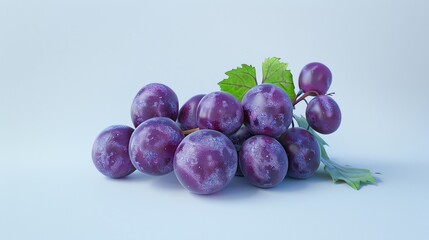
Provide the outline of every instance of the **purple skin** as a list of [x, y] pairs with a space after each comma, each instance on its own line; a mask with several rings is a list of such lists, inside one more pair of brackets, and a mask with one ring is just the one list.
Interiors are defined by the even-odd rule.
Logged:
[[341, 121], [341, 112], [339, 107], [337, 103], [330, 97], [326, 95], [321, 95], [312, 99], [307, 106], [306, 111], [306, 117], [309, 124], [311, 128], [320, 133], [325, 134], [329, 134], [335, 132], [339, 128]]
[[299, 78], [299, 88], [306, 92], [311, 91], [315, 91], [322, 95], [326, 94], [331, 84], [332, 80], [332, 74], [328, 67], [321, 63], [315, 62], [306, 65], [301, 71]]
[[178, 114], [178, 100], [177, 96], [171, 88], [162, 84], [158, 83], [152, 83], [143, 87], [137, 94], [132, 103], [131, 110], [131, 116], [134, 126], [136, 127], [146, 120], [151, 118], [158, 117], [166, 117], [176, 121]]
[[276, 86], [271, 84], [262, 84], [254, 87], [247, 92], [243, 98], [242, 102], [244, 113], [244, 123], [251, 133], [255, 135], [265, 135], [273, 137], [278, 137], [287, 130], [292, 121], [292, 115], [293, 107], [290, 99], [286, 93], [283, 90]]
[[[236, 150], [238, 154], [240, 150], [243, 143], [249, 138], [253, 136], [245, 126], [243, 125], [238, 131], [229, 136], [229, 138], [233, 143], [236, 149]], [[238, 165], [235, 175], [238, 176], [244, 176], [239, 166]]]
[[243, 122], [243, 112], [241, 104], [235, 97], [228, 93], [222, 92], [213, 92], [209, 94], [202, 98], [197, 108], [197, 122], [198, 128], [203, 129], [210, 129], [219, 131], [227, 135], [231, 134], [237, 131], [241, 126]]
[[239, 163], [245, 178], [253, 185], [262, 188], [270, 188], [275, 186], [281, 182], [286, 176], [288, 169], [288, 158], [284, 149], [280, 143], [273, 138], [268, 136], [258, 135], [259, 136], [254, 136], [245, 141], [240, 151], [239, 158]]
[[138, 126], [133, 134], [132, 134], [129, 146], [129, 150], [131, 161], [137, 170], [150, 175], [163, 175], [173, 171], [173, 158], [177, 147], [184, 137], [182, 132], [175, 122], [168, 118], [162, 117], [158, 117], [147, 120]]
[[135, 171], [135, 169], [131, 162], [128, 151], [128, 147], [131, 136], [134, 130], [128, 126], [118, 125], [114, 125], [103, 130], [96, 138], [92, 150], [92, 159], [95, 166], [100, 172], [106, 176], [113, 178], [122, 178], [130, 174]]
[[185, 137], [178, 147], [174, 157], [174, 171], [177, 178], [183, 187], [196, 194], [211, 194], [217, 192], [226, 187], [233, 178], [236, 171], [238, 162], [237, 153], [233, 144], [225, 135], [217, 131], [211, 130], [199, 130]]
[[197, 122], [197, 118], [196, 113], [197, 107], [201, 99], [205, 96], [204, 94], [200, 94], [192, 97], [188, 101], [184, 103], [184, 105], [180, 108], [178, 116], [178, 122], [180, 125], [182, 130], [186, 130], [193, 129], [198, 127]]
[[305, 179], [311, 177], [315, 172], [318, 168], [320, 164], [320, 148], [315, 137], [308, 131], [302, 128], [295, 127], [295, 128], [288, 129], [288, 131], [279, 138], [280, 143], [281, 143], [286, 151], [288, 157], [289, 163], [289, 167], [287, 175], [292, 178]]

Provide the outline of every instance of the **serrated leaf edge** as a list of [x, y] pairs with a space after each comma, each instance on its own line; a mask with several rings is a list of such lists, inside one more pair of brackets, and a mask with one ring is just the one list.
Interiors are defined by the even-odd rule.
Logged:
[[[333, 182], [342, 181], [346, 182], [350, 186], [356, 190], [360, 190], [361, 184], [374, 183], [376, 181], [370, 170], [366, 169], [343, 166], [331, 160], [328, 155], [324, 146], [325, 145], [330, 146], [316, 133], [315, 133], [313, 129], [309, 128], [306, 119], [302, 116], [298, 116], [294, 114], [293, 116], [297, 122], [300, 127], [304, 127], [300, 124], [304, 123], [306, 129], [307, 127], [310, 131], [316, 138], [321, 150], [321, 160], [324, 165], [324, 169], [332, 178]], [[360, 179], [357, 181], [353, 181], [346, 177], [341, 171], [341, 170], [345, 168], [367, 172], [368, 176], [366, 178]], [[336, 177], [330, 172], [329, 168], [335, 169], [341, 177]]]

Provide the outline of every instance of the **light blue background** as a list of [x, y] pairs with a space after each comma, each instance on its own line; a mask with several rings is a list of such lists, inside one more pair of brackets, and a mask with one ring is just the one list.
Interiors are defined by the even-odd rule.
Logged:
[[[428, 109], [429, 4], [425, 1], [222, 1], [204, 3], [200, 1], [67, 1], [50, 1], [0, 0], [0, 17], [0, 231], [3, 239], [185, 239], [414, 239], [427, 238], [428, 194]], [[260, 77], [261, 62], [269, 56], [277, 56], [288, 62], [296, 80], [301, 68], [308, 62], [319, 61], [329, 66], [333, 73], [332, 89], [344, 115], [342, 125], [337, 132], [325, 138], [332, 147], [327, 150], [336, 161], [381, 172], [376, 185], [365, 186], [357, 192], [344, 184], [333, 184], [323, 170], [307, 181], [287, 180], [276, 188], [268, 190], [253, 188], [239, 177], [223, 191], [213, 196], [197, 196], [189, 193], [179, 185], [173, 174], [156, 178], [136, 173], [127, 179], [115, 181], [105, 178], [94, 169], [90, 156], [93, 140], [102, 129], [113, 124], [130, 124], [130, 104], [135, 94], [144, 85], [151, 82], [161, 82], [175, 89], [181, 103], [194, 95], [218, 90], [216, 83], [225, 77], [224, 72], [245, 63], [256, 66]]]

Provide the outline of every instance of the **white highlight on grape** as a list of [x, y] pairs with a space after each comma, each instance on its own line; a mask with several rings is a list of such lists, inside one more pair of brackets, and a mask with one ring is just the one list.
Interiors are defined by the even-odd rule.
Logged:
[[209, 177], [203, 181], [201, 181], [201, 190], [205, 192], [210, 192], [219, 188], [219, 186], [223, 185], [223, 183], [221, 179], [221, 176], [220, 169], [216, 169], [213, 173], [209, 175]]
[[[262, 138], [255, 137], [247, 143], [250, 144], [250, 151], [246, 151], [243, 157], [246, 163], [251, 164], [251, 166], [254, 170], [254, 173], [258, 179], [262, 179], [268, 182], [270, 181], [270, 171], [266, 169], [281, 169], [280, 163], [280, 159], [278, 159], [277, 154], [280, 144], [276, 144], [276, 142], [273, 142], [265, 146], [265, 140]], [[258, 160], [253, 162], [248, 159]], [[263, 142], [262, 144], [259, 142]], [[265, 155], [261, 154], [265, 153]]]
[[[180, 144], [179, 148], [180, 150], [176, 152], [175, 159], [175, 164], [177, 171], [182, 172], [189, 178], [198, 184], [201, 193], [210, 193], [225, 185], [225, 181], [230, 180], [235, 175], [236, 165], [231, 166], [230, 161], [233, 160], [223, 154], [228, 154], [228, 156], [237, 156], [234, 147], [227, 148], [226, 145], [230, 139], [219, 137], [217, 132], [210, 130], [201, 130], [206, 132], [197, 132], [196, 135], [189, 135], [185, 141]], [[212, 173], [208, 176], [201, 171], [201, 165], [205, 165], [210, 168], [214, 168]], [[224, 164], [228, 167], [224, 170], [219, 166]], [[219, 163], [218, 161], [227, 161], [223, 163]]]

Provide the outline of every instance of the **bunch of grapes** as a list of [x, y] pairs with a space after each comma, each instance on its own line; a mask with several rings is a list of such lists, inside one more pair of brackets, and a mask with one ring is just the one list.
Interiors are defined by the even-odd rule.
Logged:
[[306, 115], [310, 127], [321, 134], [330, 134], [337, 130], [341, 121], [341, 113], [337, 104], [327, 92], [332, 82], [331, 71], [322, 63], [310, 63], [303, 68], [299, 77], [299, 92], [293, 102], [283, 89], [271, 84], [259, 84], [247, 91], [241, 102], [231, 94], [219, 91], [195, 96], [184, 103], [179, 110], [178, 98], [172, 89], [162, 84], [152, 83], [143, 87], [134, 98], [131, 108], [131, 116], [135, 129], [127, 126], [117, 125], [106, 128], [97, 137], [92, 148], [92, 159], [97, 169], [103, 174], [112, 178], [122, 178], [137, 170], [149, 175], [164, 175], [173, 171], [183, 187], [196, 194], [209, 194], [217, 192], [226, 187], [235, 176], [244, 176], [250, 184], [262, 188], [271, 188], [283, 181], [286, 176], [293, 178], [304, 179], [311, 177], [320, 165], [320, 148], [315, 136], [307, 129], [293, 126], [293, 106], [309, 97], [313, 97], [307, 104]]

